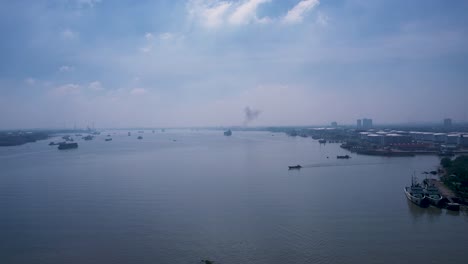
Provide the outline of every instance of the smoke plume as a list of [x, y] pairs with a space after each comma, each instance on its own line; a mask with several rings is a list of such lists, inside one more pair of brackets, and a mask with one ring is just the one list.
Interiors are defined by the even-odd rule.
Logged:
[[251, 109], [248, 105], [244, 110], [245, 116], [244, 122], [244, 126], [249, 125], [247, 124], [254, 120], [257, 119], [261, 112], [260, 110]]

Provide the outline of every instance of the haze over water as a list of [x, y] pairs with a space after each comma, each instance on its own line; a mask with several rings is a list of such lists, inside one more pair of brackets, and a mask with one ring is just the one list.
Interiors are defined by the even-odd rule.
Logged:
[[[165, 133], [159, 132], [127, 135], [127, 131], [109, 131], [114, 141], [105, 142], [106, 131], [92, 141], [78, 140], [79, 149], [60, 151], [44, 141], [13, 147], [0, 147], [0, 259], [5, 263], [197, 263], [202, 259], [209, 259], [219, 263], [391, 263], [399, 262], [438, 263], [455, 263], [467, 257], [466, 248], [468, 240], [466, 229], [468, 218], [463, 212], [456, 214], [434, 208], [422, 209], [408, 203], [402, 188], [409, 184], [411, 174], [435, 169], [439, 162], [437, 156], [426, 156], [391, 158], [354, 155], [340, 148], [338, 144], [319, 145], [315, 140], [265, 132], [234, 132], [231, 137], [222, 136], [222, 131], [169, 130]], [[287, 165], [304, 165], [301, 171], [288, 171]], [[352, 155], [350, 160], [337, 160], [336, 155]], [[135, 139], [142, 134], [143, 140]]]

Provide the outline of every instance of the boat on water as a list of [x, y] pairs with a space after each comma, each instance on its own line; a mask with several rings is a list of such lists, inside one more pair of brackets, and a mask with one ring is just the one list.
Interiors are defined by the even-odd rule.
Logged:
[[224, 132], [224, 136], [231, 136], [232, 134], [232, 132], [229, 128], [228, 130]]
[[112, 141], [112, 138], [106, 138], [105, 141]]
[[320, 139], [317, 141], [321, 144], [324, 144], [328, 142], [324, 139]]
[[72, 149], [78, 148], [78, 143], [60, 143], [58, 146], [58, 148], [59, 150]]
[[131, 132], [128, 132], [128, 136], [131, 136]]
[[445, 208], [448, 210], [455, 211], [459, 211], [460, 209], [460, 204], [455, 202], [448, 202], [447, 204], [446, 202]]
[[81, 139], [88, 140], [92, 140], [93, 138], [93, 136], [89, 135], [84, 137]]
[[136, 138], [140, 140], [144, 138], [142, 136], [138, 136], [138, 137]]
[[435, 185], [430, 183], [430, 181], [426, 179], [426, 180], [423, 181], [424, 185], [424, 189], [426, 197], [429, 199], [430, 204], [437, 207], [441, 207], [443, 198], [439, 191], [439, 190]]
[[425, 208], [429, 206], [430, 205], [430, 201], [429, 200], [426, 196], [423, 188], [420, 184], [416, 182], [416, 181], [413, 175], [411, 186], [408, 187], [408, 186], [404, 188], [404, 191], [406, 196], [410, 201], [419, 206]]
[[337, 159], [347, 159], [352, 158], [348, 155], [339, 155], [338, 154]]
[[288, 166], [289, 170], [297, 169], [301, 169], [303, 167], [300, 165], [295, 165], [293, 166]]

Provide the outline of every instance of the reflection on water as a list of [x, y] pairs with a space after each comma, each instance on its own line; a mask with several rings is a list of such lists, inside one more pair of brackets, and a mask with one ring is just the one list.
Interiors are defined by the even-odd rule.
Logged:
[[[406, 198], [406, 202], [408, 206], [408, 208], [413, 218], [417, 219], [423, 217], [427, 217], [430, 221], [437, 217], [441, 216], [443, 214], [443, 209], [431, 206], [427, 208], [423, 208], [413, 203], [407, 199]], [[444, 210], [444, 211], [448, 211], [449, 210]]]

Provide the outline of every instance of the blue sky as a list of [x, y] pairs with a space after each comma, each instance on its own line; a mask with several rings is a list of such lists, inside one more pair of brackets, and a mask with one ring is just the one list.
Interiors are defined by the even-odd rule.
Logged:
[[97, 127], [153, 126], [158, 127], [243, 125], [245, 107], [260, 111], [259, 117], [248, 125], [290, 125], [327, 124], [332, 121], [351, 124], [358, 118], [371, 117], [377, 123], [438, 121], [450, 116], [456, 121], [466, 121], [468, 112], [468, 2], [459, 0], [447, 1], [421, 0], [417, 1], [311, 0], [243, 0], [133, 1], [85, 0], [25, 1], [0, 1], [0, 129], [19, 128], [71, 127], [75, 123], [79, 126], [95, 123]]

